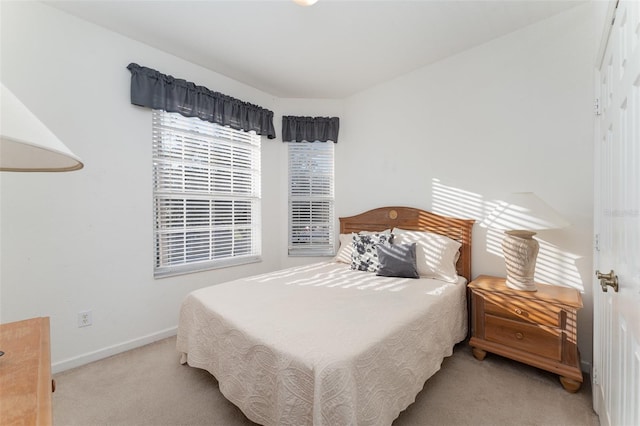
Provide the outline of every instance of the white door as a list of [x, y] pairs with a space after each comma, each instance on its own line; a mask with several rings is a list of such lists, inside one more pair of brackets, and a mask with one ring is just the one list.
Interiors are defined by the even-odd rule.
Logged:
[[640, 425], [640, 152], [640, 1], [621, 0], [617, 6], [598, 72], [599, 114], [597, 121], [595, 159], [595, 203], [594, 222], [596, 241], [594, 256], [595, 268], [604, 273], [614, 272], [620, 289], [616, 292], [611, 286], [606, 286], [607, 292], [602, 291], [600, 280], [594, 278], [594, 344], [592, 381], [594, 410], [599, 414], [601, 425]]

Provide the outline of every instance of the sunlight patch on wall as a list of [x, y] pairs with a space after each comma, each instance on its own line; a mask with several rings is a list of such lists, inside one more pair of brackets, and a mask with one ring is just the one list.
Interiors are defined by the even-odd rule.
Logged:
[[[432, 182], [432, 209], [434, 213], [452, 217], [476, 219], [476, 227], [498, 207], [506, 202], [502, 200], [493, 200], [485, 201], [482, 195], [459, 188], [443, 184], [440, 179], [434, 178]], [[537, 234], [536, 238], [540, 246], [536, 264], [535, 277], [536, 282], [572, 287], [584, 293], [584, 285], [578, 270], [576, 263], [581, 256], [563, 250], [556, 245], [542, 239]], [[486, 230], [484, 250], [489, 253], [504, 259], [502, 248], [502, 243], [504, 235], [504, 231], [488, 227], [482, 227]], [[482, 242], [476, 239], [473, 245], [476, 251]], [[564, 231], [552, 231], [557, 235]], [[478, 237], [477, 228], [474, 237]], [[518, 218], [514, 218], [513, 222], [517, 222]]]
[[584, 288], [580, 275], [576, 266], [576, 262], [582, 257], [562, 250], [557, 246], [536, 236], [540, 244], [540, 248], [537, 260], [535, 278], [538, 281], [545, 283], [556, 283], [571, 287], [583, 292]]
[[504, 236], [504, 232], [502, 231], [489, 228], [486, 235], [486, 248], [487, 252], [500, 257], [504, 257], [501, 246]]
[[483, 208], [483, 197], [478, 194], [442, 184], [439, 179], [435, 178], [432, 181], [432, 212], [446, 216], [460, 218], [472, 218], [480, 221], [485, 215]]

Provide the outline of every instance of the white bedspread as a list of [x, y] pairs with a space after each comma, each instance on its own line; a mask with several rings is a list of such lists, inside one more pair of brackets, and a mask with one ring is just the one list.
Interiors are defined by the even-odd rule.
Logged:
[[378, 277], [369, 272], [352, 271], [343, 263], [326, 262], [303, 267], [298, 267], [204, 288], [193, 292], [187, 296], [181, 308], [176, 349], [183, 354], [181, 362], [207, 370], [217, 378], [221, 392], [253, 421], [266, 425], [390, 425], [400, 412], [413, 402], [427, 379], [439, 370], [443, 358], [452, 354], [453, 345], [466, 337], [467, 321], [464, 277], [456, 285], [430, 279], [410, 279]]

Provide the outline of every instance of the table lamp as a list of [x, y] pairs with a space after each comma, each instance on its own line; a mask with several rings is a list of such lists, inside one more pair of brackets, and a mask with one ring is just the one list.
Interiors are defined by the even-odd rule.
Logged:
[[566, 227], [570, 224], [552, 208], [532, 192], [521, 192], [510, 194], [504, 202], [500, 202], [482, 222], [480, 226], [504, 230], [505, 234], [502, 244], [502, 248], [506, 266], [507, 275], [506, 286], [516, 290], [535, 291], [534, 276], [539, 244], [533, 237], [538, 230], [555, 229]]
[[34, 172], [57, 171], [70, 171], [82, 169], [83, 165], [80, 159], [74, 154], [5, 86], [0, 82], [1, 89], [0, 94], [0, 171], [29, 171]]

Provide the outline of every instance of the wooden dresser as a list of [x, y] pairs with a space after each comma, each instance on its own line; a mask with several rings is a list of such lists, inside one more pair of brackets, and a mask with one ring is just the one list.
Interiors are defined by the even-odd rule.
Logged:
[[482, 275], [469, 284], [471, 295], [471, 335], [470, 344], [477, 359], [483, 360], [488, 351], [515, 360], [558, 374], [562, 385], [568, 392], [577, 392], [583, 381], [577, 344], [577, 312], [582, 306], [581, 294], [575, 289], [536, 283], [537, 292], [513, 290], [507, 287], [503, 278]]
[[53, 388], [51, 376], [50, 347], [50, 325], [48, 317], [41, 317], [12, 323], [0, 324], [0, 351], [5, 352], [0, 358], [0, 424], [4, 426], [13, 425], [52, 425], [52, 408], [51, 399]]

